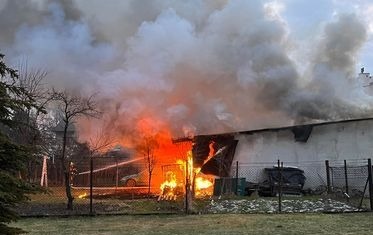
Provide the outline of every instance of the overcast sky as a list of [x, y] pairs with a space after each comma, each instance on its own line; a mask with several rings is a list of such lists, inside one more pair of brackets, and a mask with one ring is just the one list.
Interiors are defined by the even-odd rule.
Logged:
[[289, 25], [292, 37], [302, 40], [313, 40], [318, 30], [327, 22], [333, 19], [337, 14], [346, 13], [354, 13], [365, 23], [368, 33], [368, 38], [361, 52], [361, 56], [359, 62], [359, 66], [363, 66], [366, 67], [366, 71], [373, 73], [373, 0], [311, 0], [313, 1], [305, 0], [280, 0], [274, 2], [276, 6], [277, 3], [280, 13]]

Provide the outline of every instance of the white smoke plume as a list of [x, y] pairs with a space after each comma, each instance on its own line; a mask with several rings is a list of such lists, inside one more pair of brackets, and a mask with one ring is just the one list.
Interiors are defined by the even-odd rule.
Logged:
[[325, 120], [364, 117], [371, 110], [372, 98], [364, 93], [356, 80], [355, 68], [359, 53], [367, 38], [365, 26], [356, 15], [339, 15], [331, 22], [325, 24], [324, 30], [317, 35], [306, 68], [300, 68], [291, 58], [293, 41], [289, 36], [290, 29], [272, 3], [256, 0], [207, 1], [201, 0], [179, 1], [168, 0], [90, 1], [77, 0], [73, 1], [36, 0], [32, 1], [2, 0], [0, 6], [0, 49], [14, 61], [25, 55], [34, 66], [45, 68], [49, 73], [49, 83], [54, 86], [66, 88], [80, 93], [99, 92], [100, 105], [106, 115], [100, 120], [81, 121], [81, 137], [86, 138], [99, 127], [104, 127], [120, 138], [135, 138], [143, 132], [169, 129], [173, 136], [214, 133], [287, 125], [300, 121]]

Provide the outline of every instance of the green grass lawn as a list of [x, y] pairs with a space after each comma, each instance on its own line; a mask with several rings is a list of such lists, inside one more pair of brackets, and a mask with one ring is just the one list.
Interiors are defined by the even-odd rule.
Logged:
[[179, 215], [115, 216], [78, 217], [58, 218], [28, 218], [22, 219], [12, 225], [23, 229], [29, 232], [29, 234], [194, 234], [253, 234], [270, 235], [285, 234], [289, 235], [310, 234], [357, 234], [361, 235], [373, 233], [373, 213], [349, 213], [347, 214], [231, 214], [209, 215], [188, 215], [190, 216]]

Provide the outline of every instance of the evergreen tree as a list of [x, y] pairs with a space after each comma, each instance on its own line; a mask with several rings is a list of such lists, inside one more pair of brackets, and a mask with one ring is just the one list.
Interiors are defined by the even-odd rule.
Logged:
[[24, 88], [16, 85], [18, 77], [17, 71], [7, 66], [3, 60], [4, 55], [0, 54], [0, 230], [2, 234], [18, 234], [22, 232], [20, 229], [9, 227], [8, 223], [17, 220], [17, 215], [12, 209], [16, 204], [27, 199], [27, 195], [31, 193], [36, 192], [37, 188], [20, 178], [20, 172], [24, 170], [26, 162], [31, 155], [29, 148], [16, 143], [9, 137], [12, 130], [19, 125], [24, 125], [14, 119], [14, 114], [19, 111], [32, 108], [33, 107], [37, 108], [33, 99]]

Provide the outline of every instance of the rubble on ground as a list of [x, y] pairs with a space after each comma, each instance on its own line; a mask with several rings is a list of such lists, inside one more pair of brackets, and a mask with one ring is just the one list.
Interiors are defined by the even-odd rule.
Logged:
[[[278, 212], [278, 200], [274, 199], [256, 199], [252, 200], [246, 199], [240, 200], [220, 200], [216, 201], [212, 200], [205, 210], [209, 213], [273, 213]], [[324, 212], [356, 212], [362, 210], [355, 207], [349, 205], [343, 202], [338, 201], [330, 199], [304, 200], [295, 199], [291, 200], [282, 200], [282, 212], [291, 213], [301, 213]]]

